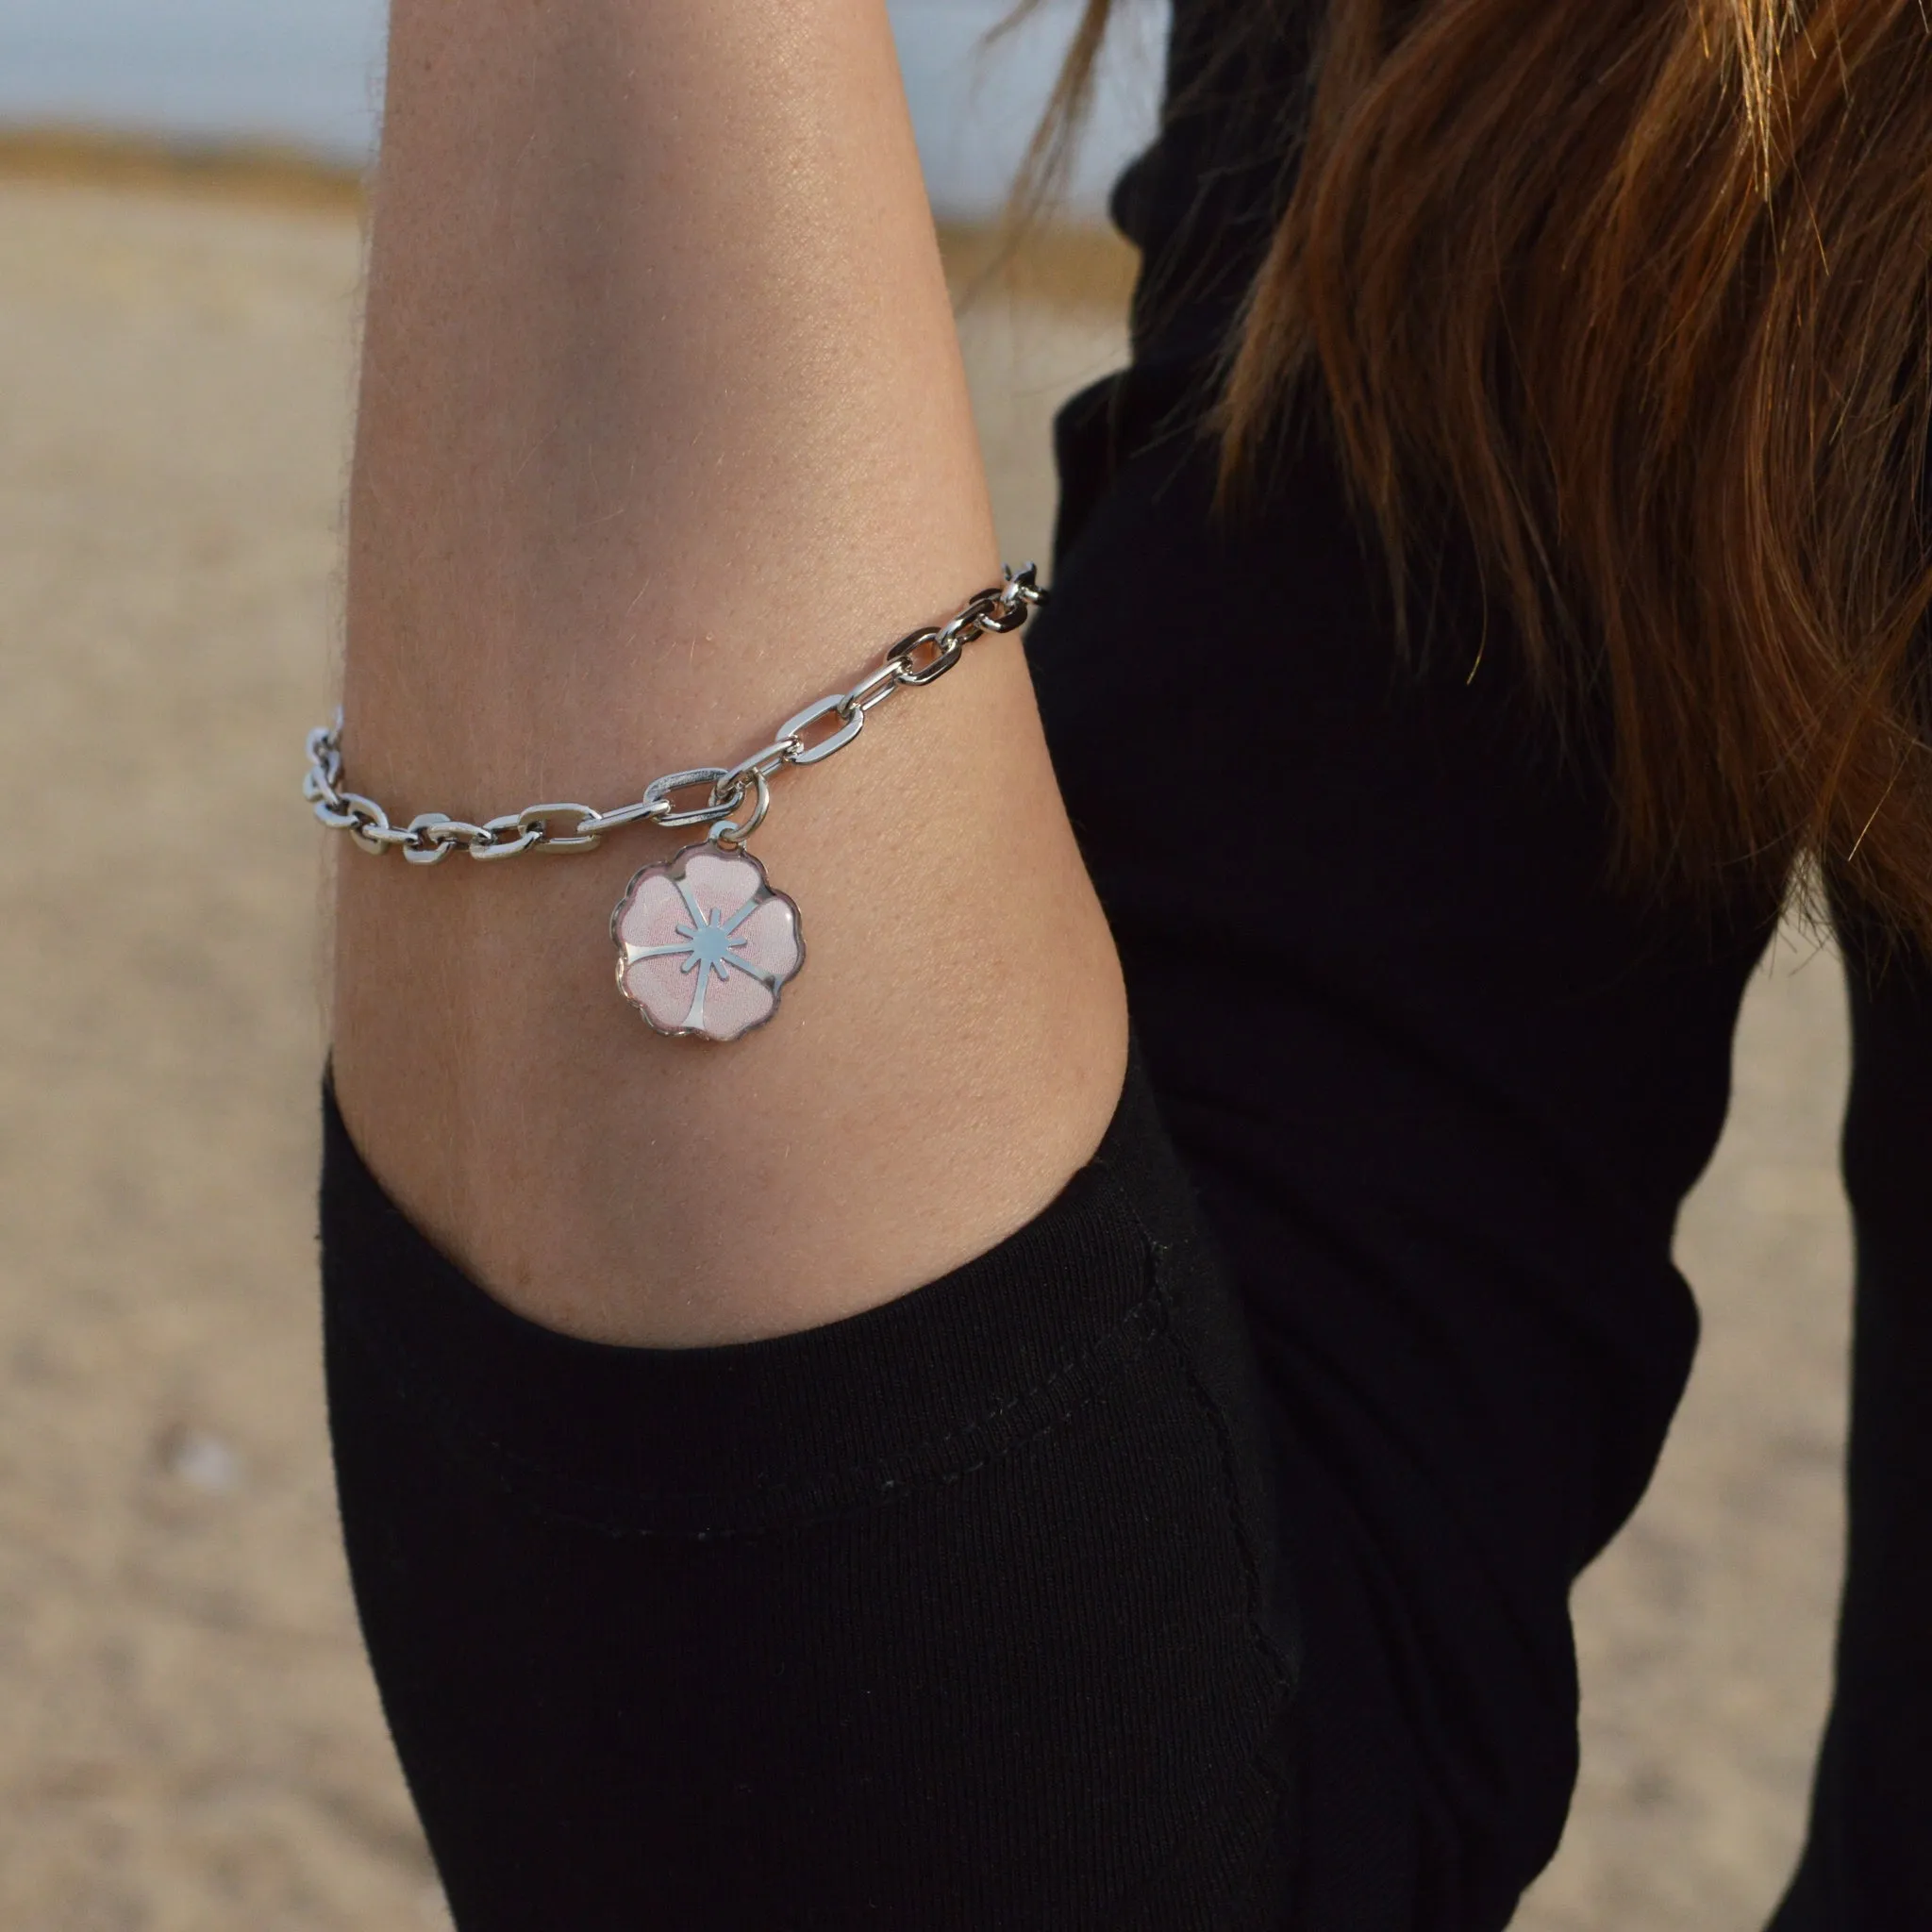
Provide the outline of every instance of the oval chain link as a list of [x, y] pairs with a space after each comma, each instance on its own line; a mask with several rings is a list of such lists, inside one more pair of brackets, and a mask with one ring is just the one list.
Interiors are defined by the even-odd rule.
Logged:
[[[929, 685], [956, 666], [966, 645], [984, 634], [1015, 632], [1046, 598], [1030, 563], [1004, 573], [1004, 582], [976, 593], [945, 625], [911, 631], [890, 647], [881, 662], [851, 690], [833, 692], [792, 714], [767, 745], [730, 767], [697, 767], [654, 778], [639, 801], [605, 812], [575, 803], [541, 803], [475, 824], [434, 811], [419, 813], [405, 826], [394, 825], [378, 801], [342, 788], [341, 717], [307, 734], [303, 794], [323, 826], [346, 832], [358, 848], [376, 857], [397, 848], [410, 863], [434, 866], [460, 848], [475, 860], [494, 861], [533, 850], [561, 853], [593, 850], [606, 833], [638, 822], [674, 828], [710, 825], [731, 843], [741, 843], [765, 816], [771, 778], [788, 766], [811, 766], [832, 757], [857, 740], [871, 711], [901, 689]], [[672, 795], [707, 787], [704, 804], [675, 809]], [[734, 818], [751, 792], [755, 809], [742, 823]]]

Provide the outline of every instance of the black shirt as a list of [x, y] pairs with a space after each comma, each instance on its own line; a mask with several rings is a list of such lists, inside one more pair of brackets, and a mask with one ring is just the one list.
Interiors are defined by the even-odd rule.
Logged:
[[[1610, 888], [1602, 747], [1562, 746], [1525, 692], [1507, 625], [1452, 559], [1431, 582], [1425, 650], [1400, 659], [1379, 554], [1354, 518], [1317, 425], [1297, 424], [1261, 510], [1232, 524], [1210, 515], [1213, 453], [1197, 427], [1219, 350], [1281, 208], [1308, 54], [1305, 13], [1258, 30], [1227, 0], [1176, 0], [1163, 135], [1118, 184], [1114, 219], [1144, 254], [1134, 310], [1134, 366], [1074, 398], [1057, 423], [1063, 488], [1055, 602], [1031, 640], [1036, 680], [1065, 798], [1124, 953], [1132, 1011], [1163, 1108], [1250, 1313], [1274, 1403], [1309, 1642], [1310, 1870], [1326, 1864], [1334, 1902], [1314, 1924], [1497, 1925], [1558, 1840], [1574, 1768], [1576, 1690], [1566, 1592], [1641, 1494], [1690, 1364], [1697, 1317], [1670, 1253], [1675, 1214], [1721, 1132], [1739, 1002], [1779, 908], [1766, 896], [1713, 905]], [[1349, 1647], [1381, 1701], [1322, 1712], [1322, 1643]], [[1901, 966], [1861, 1002], [1865, 1034], [1913, 1008], [1915, 974]], [[1893, 1164], [1924, 1136], [1892, 1080], [1889, 1116], [1865, 1129]], [[1924, 1871], [1890, 1895], [1927, 1905]], [[1896, 1776], [1881, 1802], [1904, 1817]]]

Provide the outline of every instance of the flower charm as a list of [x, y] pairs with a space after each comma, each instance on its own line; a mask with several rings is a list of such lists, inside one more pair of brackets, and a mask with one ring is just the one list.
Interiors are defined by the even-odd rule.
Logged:
[[633, 876], [612, 914], [611, 928], [620, 955], [616, 975], [620, 991], [657, 1032], [727, 1041], [764, 1023], [775, 1011], [781, 989], [801, 969], [804, 951], [797, 907], [790, 897], [772, 889], [758, 861], [745, 851], [704, 843], [685, 847], [667, 863], [645, 867]]

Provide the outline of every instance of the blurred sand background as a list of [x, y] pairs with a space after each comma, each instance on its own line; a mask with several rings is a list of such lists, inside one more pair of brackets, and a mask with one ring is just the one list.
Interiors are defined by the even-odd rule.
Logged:
[[[192, 170], [88, 148], [16, 142], [0, 155], [0, 734], [7, 805], [0, 874], [0, 1923], [14, 1932], [392, 1932], [447, 1924], [365, 1674], [336, 1539], [320, 1393], [311, 1225], [321, 840], [295, 792], [302, 731], [328, 707], [360, 239], [352, 191], [291, 168]], [[1848, 1244], [1832, 1153], [1845, 1065], [1840, 983], [1831, 957], [1794, 937], [1751, 992], [1730, 1132], [1685, 1219], [1680, 1251], [1707, 1315], [1705, 1353], [1661, 1475], [1634, 1526], [1580, 1589], [1586, 1765], [1570, 1836], [1519, 1921], [1540, 1932], [1752, 1932], [1780, 1891], [1800, 1833], [1813, 1737], [1824, 1702], [1838, 1558]], [[962, 319], [1008, 555], [1045, 555], [1052, 505], [1046, 419], [1059, 396], [1118, 360], [1124, 258], [1082, 242]]]

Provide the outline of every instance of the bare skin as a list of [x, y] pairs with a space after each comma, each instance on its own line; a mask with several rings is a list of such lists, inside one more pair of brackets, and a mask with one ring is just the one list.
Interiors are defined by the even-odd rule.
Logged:
[[[997, 554], [949, 308], [882, 1], [396, 0], [351, 509], [345, 754], [349, 781], [404, 817], [431, 807], [475, 819], [542, 799], [620, 803], [656, 773], [740, 758], [808, 698], [856, 681], [889, 641], [997, 578]], [[758, 1338], [827, 1323], [898, 1296], [984, 1250], [1040, 1211], [1099, 1142], [1123, 1078], [1126, 1025], [1117, 959], [1055, 789], [1017, 640], [987, 638], [929, 691], [901, 694], [844, 755], [782, 779], [754, 849], [802, 908], [810, 958], [772, 1024], [726, 1047], [657, 1038], [616, 994], [607, 917], [629, 873], [682, 842], [675, 833], [614, 834], [596, 854], [420, 869], [347, 855], [340, 867], [333, 1065], [347, 1123], [376, 1173], [415, 1221], [496, 1296], [536, 1320], [595, 1340], [675, 1347]]]

